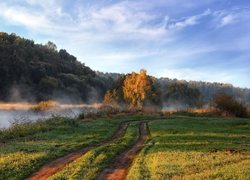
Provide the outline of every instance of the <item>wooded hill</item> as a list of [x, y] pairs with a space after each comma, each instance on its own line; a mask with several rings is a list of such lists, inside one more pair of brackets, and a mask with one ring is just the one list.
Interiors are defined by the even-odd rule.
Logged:
[[68, 98], [72, 100], [90, 102], [101, 101], [104, 93], [109, 86], [108, 82], [104, 81], [107, 79], [96, 75], [96, 73], [84, 64], [78, 61], [77, 58], [71, 55], [65, 49], [57, 50], [55, 43], [49, 42], [45, 45], [39, 44], [35, 44], [32, 40], [28, 40], [15, 35], [15, 34], [0, 33], [0, 101], [18, 101], [22, 100], [35, 101], [50, 99]]
[[[58, 50], [55, 44], [49, 41], [46, 45], [39, 44], [35, 44], [34, 41], [22, 38], [14, 34], [9, 34], [2, 32], [0, 35], [0, 101], [38, 101], [52, 99], [65, 101], [90, 103], [102, 101], [107, 90], [112, 90], [116, 89], [122, 93], [124, 74], [95, 72], [83, 63], [77, 60], [77, 58], [69, 54], [65, 49]], [[200, 103], [209, 103], [214, 95], [219, 92], [224, 92], [233, 96], [240, 101], [250, 104], [250, 89], [236, 88], [229, 84], [200, 82], [192, 81], [181, 81], [174, 79], [162, 78], [158, 79], [150, 77], [154, 85], [153, 90], [161, 101], [156, 101], [161, 105], [172, 102], [183, 104], [190, 106], [196, 105]]]

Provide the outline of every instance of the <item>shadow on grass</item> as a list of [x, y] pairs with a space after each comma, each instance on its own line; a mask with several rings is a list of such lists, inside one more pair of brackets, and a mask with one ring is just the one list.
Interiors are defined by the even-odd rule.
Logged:
[[170, 151], [196, 151], [209, 152], [219, 150], [235, 150], [250, 151], [250, 119], [226, 118], [211, 118], [203, 117], [205, 118], [195, 117], [183, 117], [179, 118], [175, 117], [167, 120], [161, 121], [150, 122], [149, 127], [154, 145], [149, 152]]

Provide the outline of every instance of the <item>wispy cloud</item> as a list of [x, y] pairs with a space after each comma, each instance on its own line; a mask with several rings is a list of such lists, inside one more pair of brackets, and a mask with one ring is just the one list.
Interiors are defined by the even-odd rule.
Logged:
[[[113, 35], [116, 39], [118, 35], [121, 39], [125, 33], [126, 38], [156, 38], [161, 37], [167, 33], [166, 29], [158, 24], [154, 25], [149, 25], [155, 19], [154, 15], [148, 15], [146, 12], [140, 11], [135, 7], [129, 6], [129, 3], [118, 3], [101, 7], [95, 7], [87, 8], [84, 6], [79, 8], [78, 14], [73, 18], [71, 14], [63, 13], [60, 7], [52, 1], [48, 4], [33, 0], [26, 0], [29, 6], [17, 5], [14, 6], [7, 3], [0, 3], [1, 7], [0, 15], [9, 21], [18, 25], [21, 25], [39, 32], [50, 34], [56, 34], [55, 31], [60, 34], [67, 33], [72, 33], [74, 32], [89, 35], [91, 33], [96, 35], [94, 37], [105, 34], [110, 39]], [[51, 32], [52, 29], [55, 32]], [[101, 36], [100, 39], [104, 39]]]
[[[67, 0], [45, 0], [41, 1], [37, 0], [8, 0], [0, 1], [0, 28], [5, 26], [11, 27], [10, 29], [17, 29], [16, 33], [21, 35], [18, 31], [27, 33], [29, 38], [33, 39], [38, 37], [44, 42], [51, 40], [55, 42], [60, 48], [66, 49], [88, 65], [97, 70], [108, 71], [128, 72], [143, 67], [147, 67], [151, 73], [160, 74], [165, 76], [194, 79], [198, 76], [210, 81], [220, 76], [222, 81], [229, 81], [234, 77], [227, 75], [231, 73], [238, 73], [236, 71], [224, 74], [216, 73], [213, 66], [214, 59], [225, 63], [233, 58], [231, 54], [235, 56], [239, 54], [244, 55], [239, 59], [249, 61], [249, 32], [250, 10], [250, 6], [238, 4], [236, 1], [227, 6], [222, 3], [218, 4], [215, 0], [210, 1], [172, 0], [155, 0], [154, 2], [142, 0], [135, 1], [125, 0], [114, 1], [108, 0], [101, 1], [95, 0], [91, 1], [85, 0], [68, 2]], [[201, 67], [205, 59], [211, 59], [207, 65], [211, 70], [208, 74], [206, 69], [192, 71], [192, 65], [196, 64]], [[212, 72], [217, 75], [206, 79], [206, 76]], [[169, 74], [164, 70], [168, 69]], [[167, 68], [173, 68], [172, 71]], [[2, 28], [1, 31], [6, 30]]]
[[221, 28], [225, 26], [232, 25], [241, 22], [249, 21], [250, 17], [250, 7], [248, 6], [244, 7], [238, 8], [227, 9], [219, 10], [213, 12], [213, 15], [215, 23], [217, 28]]
[[171, 20], [173, 21], [169, 23], [168, 28], [171, 29], [181, 29], [189, 26], [193, 26], [199, 23], [199, 20], [203, 19], [202, 18], [211, 14], [211, 10], [209, 9], [200, 14], [194, 15], [187, 17], [182, 17], [181, 19], [177, 20]]
[[[60, 12], [60, 7], [55, 5], [51, 2], [46, 4], [47, 3], [43, 3], [33, 0], [27, 0], [26, 2], [31, 6], [24, 6], [20, 4], [12, 5], [9, 4], [5, 2], [0, 2], [1, 9], [0, 14], [0, 16], [6, 19], [8, 23], [10, 23], [16, 25], [23, 26], [29, 30], [32, 31], [40, 32], [50, 34], [54, 34], [57, 30], [57, 32], [61, 31], [61, 32], [69, 30], [73, 30], [72, 29], [68, 27], [63, 25], [63, 19], [64, 19], [66, 15], [61, 13]], [[37, 10], [37, 6], [41, 8]], [[69, 21], [66, 22], [69, 23]]]

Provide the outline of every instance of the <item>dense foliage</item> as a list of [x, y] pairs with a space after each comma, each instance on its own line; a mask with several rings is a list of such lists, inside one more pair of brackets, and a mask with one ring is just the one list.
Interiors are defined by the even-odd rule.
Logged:
[[236, 116], [237, 117], [247, 117], [247, 110], [245, 106], [240, 102], [236, 101], [232, 96], [226, 94], [220, 93], [221, 94], [216, 94], [214, 97], [214, 101], [215, 107], [216, 107], [220, 110]]
[[229, 84], [218, 83], [214, 82], [214, 83], [198, 81], [189, 81], [173, 79], [165, 78], [162, 78], [158, 79], [158, 81], [161, 85], [162, 89], [163, 88], [170, 86], [174, 83], [175, 84], [184, 84], [191, 88], [194, 88], [198, 89], [201, 95], [202, 100], [204, 104], [208, 104], [212, 102], [213, 100], [214, 95], [218, 93], [224, 93], [232, 96], [236, 99], [240, 101], [244, 102], [248, 105], [250, 105], [250, 89], [244, 88], [234, 87], [233, 85]]
[[173, 107], [175, 108], [181, 108], [198, 107], [202, 105], [201, 95], [199, 90], [196, 88], [192, 88], [187, 85], [183, 83], [173, 83], [165, 87], [164, 95], [163, 96], [164, 106], [169, 107], [175, 106]]
[[60, 101], [81, 102], [91, 103], [104, 101], [107, 104], [126, 104], [142, 106], [146, 105], [155, 106], [176, 106], [181, 108], [201, 106], [203, 104], [210, 104], [213, 100], [214, 93], [225, 93], [233, 97], [238, 100], [250, 105], [250, 89], [236, 88], [229, 84], [200, 82], [192, 81], [181, 81], [174, 79], [162, 78], [158, 79], [148, 75], [141, 73], [122, 74], [116, 73], [108, 73], [96, 72], [92, 70], [83, 63], [79, 62], [75, 57], [71, 55], [65, 50], [58, 50], [55, 44], [49, 41], [46, 45], [36, 44], [31, 40], [24, 39], [14, 34], [0, 33], [0, 101], [42, 101], [51, 99]]
[[[99, 101], [102, 99], [104, 93], [109, 85], [110, 80], [97, 76], [95, 72], [77, 60], [74, 56], [70, 55], [67, 51], [62, 49], [58, 51], [55, 44], [49, 41], [46, 45], [36, 44], [30, 40], [24, 39], [14, 34], [0, 33], [0, 100], [11, 101], [19, 101], [23, 99], [32, 101], [37, 101], [51, 99], [60, 99], [61, 97], [77, 100], [81, 100], [86, 102]], [[96, 98], [88, 98], [91, 96]]]
[[116, 86], [111, 90], [107, 91], [104, 97], [104, 103], [107, 104], [115, 105], [120, 104], [118, 105], [124, 104], [128, 104], [130, 108], [134, 108], [136, 107], [140, 109], [143, 107], [148, 106], [161, 106], [160, 97], [161, 96], [160, 92], [160, 88], [155, 79], [155, 78], [148, 76], [146, 70], [142, 69], [139, 73], [133, 72], [130, 74], [128, 74], [118, 80], [115, 84], [119, 84]]
[[137, 105], [140, 109], [141, 108], [143, 104], [142, 104], [145, 99], [150, 96], [151, 92], [152, 85], [149, 78], [148, 77], [145, 70], [141, 70], [139, 74], [138, 74], [134, 72], [131, 74], [126, 76], [125, 81], [124, 79], [124, 84], [123, 88], [124, 98], [129, 102], [131, 107], [133, 107]]

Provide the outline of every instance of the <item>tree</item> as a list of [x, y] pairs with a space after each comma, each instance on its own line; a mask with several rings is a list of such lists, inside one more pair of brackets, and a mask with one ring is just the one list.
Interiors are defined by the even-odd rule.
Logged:
[[141, 69], [140, 74], [133, 72], [125, 77], [123, 88], [124, 95], [124, 99], [128, 101], [130, 103], [130, 107], [132, 108], [136, 106], [140, 108], [142, 108], [143, 103], [146, 98], [148, 94], [150, 94], [152, 88], [152, 84], [149, 78], [146, 73], [146, 70], [142, 70]]
[[173, 83], [167, 86], [166, 85], [166, 89], [164, 93], [164, 100], [166, 105], [169, 106], [175, 106], [181, 108], [197, 107], [201, 106], [202, 102], [201, 101], [201, 95], [198, 89], [190, 87], [186, 84], [183, 82], [175, 82], [177, 83]]
[[[61, 50], [57, 51], [56, 45], [54, 43], [50, 42], [44, 45], [34, 43], [33, 41], [19, 37], [14, 34], [0, 33], [0, 101], [8, 101], [10, 96], [12, 87], [26, 87], [30, 93], [24, 93], [20, 93], [20, 98], [27, 100], [35, 101], [45, 100], [49, 98], [55, 98], [59, 99], [61, 96], [78, 100], [88, 102], [91, 93], [96, 92], [94, 99], [100, 101], [102, 100], [106, 90], [112, 88], [109, 84], [104, 82], [104, 77], [97, 76], [95, 72], [77, 60], [77, 58], [70, 54], [65, 50]], [[22, 92], [26, 89], [20, 88]], [[29, 96], [25, 95], [29, 94]]]
[[59, 86], [59, 80], [53, 77], [47, 76], [43, 78], [42, 78], [39, 83], [39, 90], [42, 92], [46, 92], [48, 94], [52, 94], [54, 90], [56, 90]]
[[151, 85], [152, 83], [152, 88], [150, 94], [148, 96], [146, 101], [152, 106], [162, 107], [160, 106], [162, 106], [161, 97], [162, 93], [161, 91], [161, 87], [156, 78], [154, 77], [150, 77]]
[[214, 101], [213, 99], [214, 105], [215, 107], [220, 110], [228, 113], [237, 117], [247, 117], [247, 110], [245, 106], [241, 103], [237, 101], [231, 96], [223, 93], [219, 93], [214, 95]]
[[117, 93], [115, 89], [111, 91], [109, 90], [105, 93], [103, 102], [104, 104], [113, 105], [117, 105], [118, 104]]
[[50, 50], [57, 51], [57, 47], [56, 44], [50, 41], [48, 41], [45, 46]]

